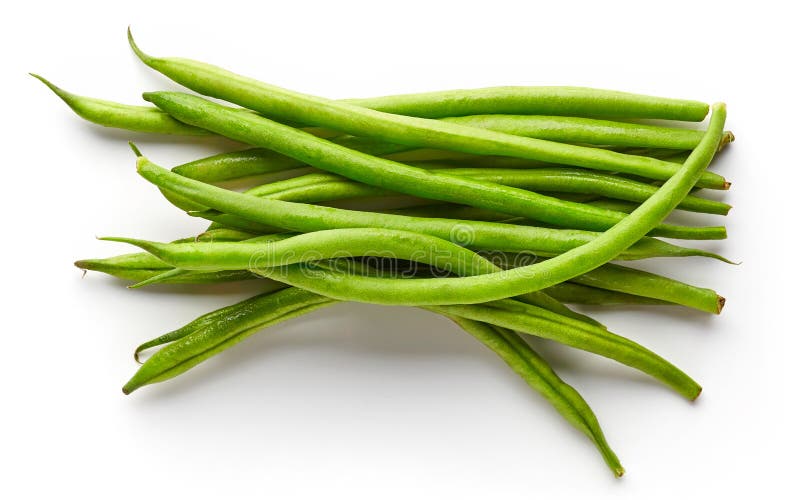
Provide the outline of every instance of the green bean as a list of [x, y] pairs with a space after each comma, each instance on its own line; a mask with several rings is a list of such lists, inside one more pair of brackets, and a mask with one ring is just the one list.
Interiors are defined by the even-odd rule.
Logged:
[[[528, 190], [566, 193], [591, 194], [632, 201], [641, 202], [645, 200], [657, 190], [655, 186], [609, 175], [590, 172], [579, 169], [481, 169], [459, 168], [457, 169], [436, 169], [437, 173], [449, 175], [462, 176]], [[388, 190], [355, 182], [334, 174], [324, 173], [314, 173], [262, 185], [246, 190], [247, 194], [274, 199], [307, 203], [315, 203], [350, 198], [373, 196], [392, 196], [396, 194]], [[731, 206], [725, 203], [689, 195], [676, 208], [699, 212], [726, 215]]]
[[[615, 258], [621, 250], [636, 241], [668, 214], [691, 189], [695, 180], [713, 158], [724, 125], [725, 109], [724, 104], [716, 104], [709, 128], [700, 144], [692, 153], [677, 175], [668, 181], [652, 196], [621, 222], [589, 242], [551, 259], [511, 270], [470, 277], [406, 280], [386, 279], [357, 276], [345, 277], [322, 270], [312, 280], [298, 272], [296, 265], [286, 266], [278, 270], [260, 270], [265, 276], [336, 299], [388, 304], [420, 305], [467, 304], [486, 302], [545, 288], [568, 280], [592, 270]], [[392, 290], [391, 294], [386, 293], [387, 287]]]
[[253, 271], [297, 263], [344, 257], [379, 256], [421, 262], [446, 269], [460, 275], [470, 275], [496, 272], [498, 268], [477, 254], [450, 241], [418, 233], [374, 228], [354, 228], [317, 231], [263, 244], [248, 241], [208, 243], [204, 242], [167, 244], [129, 238], [107, 237], [102, 240], [128, 243], [139, 247], [172, 266], [185, 270], [204, 271], [247, 270]]
[[[425, 308], [441, 313], [461, 316], [557, 341], [566, 345], [604, 356], [640, 370], [665, 383], [687, 398], [694, 399], [700, 394], [700, 386], [684, 373], [662, 358], [634, 342], [614, 334], [603, 328], [565, 317], [537, 306], [514, 300], [505, 299], [487, 304], [467, 306], [430, 306]], [[226, 347], [218, 344], [209, 350], [200, 339], [189, 344], [190, 362], [177, 368], [171, 366], [168, 371], [163, 371], [161, 357], [152, 363], [159, 369], [155, 372], [146, 364], [123, 389], [126, 393], [144, 384], [167, 379], [184, 371]], [[168, 348], [168, 358], [178, 355], [176, 351]], [[249, 322], [247, 332], [252, 332], [252, 327]], [[306, 292], [307, 296], [314, 296], [312, 292]], [[181, 356], [185, 355], [185, 351], [180, 351]], [[208, 356], [199, 354], [209, 352]]]
[[[245, 150], [223, 153], [194, 161], [174, 167], [173, 171], [187, 177], [206, 182], [215, 183], [294, 170], [305, 167], [302, 162], [263, 148], [251, 148]], [[344, 144], [348, 147], [396, 161], [426, 168], [437, 166], [448, 168], [466, 166], [476, 168], [543, 168], [556, 166], [549, 163], [496, 156], [478, 156], [442, 150], [418, 149], [389, 153], [385, 151], [368, 151], [352, 140]], [[639, 148], [635, 150], [637, 155], [643, 156], [658, 155], [665, 151], [664, 155], [671, 157], [676, 154], [674, 150], [659, 150]], [[331, 142], [344, 143], [343, 139], [332, 137]]]
[[561, 379], [543, 358], [515, 333], [510, 330], [456, 316], [447, 316], [453, 321], [475, 338], [493, 351], [532, 388], [538, 392], [571, 424], [592, 440], [608, 465], [618, 478], [625, 472], [616, 455], [611, 449], [606, 440], [595, 415], [587, 403], [576, 390]]
[[41, 76], [31, 73], [31, 75], [39, 80], [47, 86], [71, 108], [79, 116], [91, 122], [108, 127], [122, 128], [133, 131], [175, 135], [205, 136], [211, 133], [203, 129], [185, 124], [175, 119], [163, 112], [150, 106], [134, 106], [121, 104], [109, 101], [80, 96], [70, 93], [56, 86]]
[[[596, 233], [573, 230], [558, 230], [498, 223], [429, 218], [418, 218], [387, 214], [377, 214], [263, 199], [234, 192], [186, 178], [159, 167], [143, 157], [137, 159], [137, 169], [143, 177], [160, 188], [188, 198], [197, 203], [243, 219], [268, 226], [273, 224], [289, 231], [308, 232], [326, 229], [353, 227], [378, 227], [423, 233], [449, 240], [455, 238], [472, 248], [507, 251], [530, 252], [542, 255], [556, 255], [588, 242], [597, 237]], [[703, 256], [726, 260], [720, 256], [701, 250], [676, 246], [656, 239], [646, 238], [635, 243], [620, 253], [617, 258], [632, 259], [659, 256]]]
[[[231, 321], [244, 314], [260, 313], [260, 309], [252, 307], [253, 302], [257, 302], [259, 298], [286, 289], [287, 285], [272, 281], [267, 281], [265, 287], [258, 296], [208, 313], [197, 318], [184, 326], [143, 343], [136, 347], [134, 354], [135, 361], [141, 364], [140, 355], [145, 350], [182, 339], [191, 334], [218, 323]], [[271, 301], [270, 306], [275, 304]]]
[[444, 118], [444, 121], [521, 136], [566, 143], [652, 148], [660, 148], [680, 150], [690, 150], [697, 146], [703, 135], [703, 131], [695, 130], [573, 117], [555, 116], [536, 116], [492, 114]]
[[[497, 272], [503, 267], [512, 267], [518, 256], [508, 255], [500, 267], [478, 254], [443, 239], [402, 231], [362, 228], [320, 231], [277, 240], [210, 243], [201, 242], [169, 244], [126, 238], [101, 238], [136, 245], [172, 266], [187, 271], [220, 271], [247, 270], [258, 273], [263, 269], [334, 258], [374, 256], [420, 262], [463, 276], [469, 276]], [[711, 289], [696, 287], [648, 272], [611, 264], [606, 264], [571, 279], [576, 283], [663, 300], [719, 315], [725, 300]]]
[[426, 306], [426, 308], [442, 314], [451, 314], [478, 321], [488, 322], [494, 325], [552, 340], [609, 358], [648, 374], [668, 385], [688, 399], [693, 400], [698, 397], [702, 389], [696, 382], [673, 365], [636, 343], [607, 331], [602, 335], [591, 333], [585, 329], [569, 329], [540, 318], [525, 304], [513, 301], [499, 300], [488, 304], [455, 305], [441, 306]]
[[726, 300], [717, 294], [714, 290], [692, 286], [666, 277], [640, 270], [612, 264], [607, 264], [572, 279], [575, 283], [613, 291], [621, 292], [686, 306], [714, 314], [720, 314]]
[[[574, 283], [615, 292], [619, 292], [656, 300], [660, 303], [672, 303], [719, 315], [724, 304], [725, 299], [717, 294], [714, 290], [694, 286], [661, 275], [616, 264], [607, 263], [570, 280]], [[517, 267], [530, 263], [531, 259], [529, 255], [523, 254], [519, 255], [497, 252], [489, 255], [481, 254], [486, 258], [499, 267], [505, 269]], [[540, 257], [535, 259], [541, 261]]]
[[[475, 127], [501, 131], [516, 135], [543, 138], [560, 142], [579, 142], [599, 144], [616, 144], [647, 147], [666, 147], [692, 149], [703, 133], [697, 131], [582, 118], [508, 115], [479, 115], [474, 117], [456, 117], [449, 120]], [[31, 74], [47, 86], [80, 116], [88, 121], [104, 126], [143, 132], [176, 135], [211, 135], [209, 131], [183, 124], [158, 108], [130, 105], [73, 94], [58, 87], [39, 75]], [[235, 154], [225, 158], [232, 167], [241, 166]], [[390, 153], [408, 150], [408, 146], [388, 145]], [[315, 135], [332, 136], [330, 132], [317, 130]], [[256, 153], [267, 153], [263, 149]]]
[[[136, 373], [123, 387], [123, 393], [128, 394], [142, 386], [175, 377], [208, 358], [266, 327], [335, 303], [336, 301], [296, 288], [290, 288], [258, 296], [245, 302], [235, 315], [216, 315], [212, 313], [211, 317], [201, 321], [198, 329], [161, 349], [145, 362]], [[251, 314], [263, 308], [271, 312], [267, 315]], [[137, 349], [137, 354], [151, 345], [146, 344]], [[172, 331], [172, 337], [178, 336]]]
[[[113, 257], [105, 259], [89, 259], [76, 261], [75, 266], [85, 271], [98, 271], [118, 278], [136, 283], [133, 287], [156, 283], [185, 284], [212, 284], [256, 278], [252, 273], [245, 271], [225, 271], [174, 273], [175, 269], [147, 252], [135, 254], [126, 254], [122, 260], [118, 257]], [[151, 259], [155, 261], [160, 267], [153, 266]]]
[[[128, 393], [145, 384], [163, 380], [168, 376], [175, 376], [262, 328], [330, 304], [314, 302], [319, 299], [309, 293], [294, 289], [277, 293], [272, 291], [205, 315], [180, 328], [140, 345], [134, 355], [137, 361], [142, 350], [168, 343], [173, 343], [152, 356], [123, 389]], [[615, 474], [619, 476], [624, 472], [616, 456], [607, 443], [592, 410], [579, 394], [557, 376], [547, 362], [512, 332], [463, 318], [449, 317], [499, 356], [535, 390], [541, 394], [565, 419], [591, 439]], [[292, 302], [288, 314], [281, 305], [288, 301]]]
[[[678, 169], [675, 164], [645, 157], [639, 157], [603, 150], [522, 137], [434, 120], [389, 114], [353, 105], [293, 92], [238, 75], [210, 65], [185, 59], [151, 57], [140, 51], [130, 37], [131, 47], [144, 63], [173, 80], [199, 93], [225, 100], [273, 117], [341, 130], [350, 134], [408, 146], [437, 148], [475, 154], [509, 156], [596, 169], [624, 172], [665, 180], [671, 177]], [[316, 155], [305, 156], [296, 148], [291, 155], [282, 147], [299, 137], [279, 127], [280, 133], [262, 137], [266, 142], [253, 141], [247, 130], [248, 124], [274, 122], [218, 105], [202, 103], [203, 99], [182, 96], [185, 106], [177, 103], [179, 93], [147, 93], [144, 98], [178, 119], [250, 144], [264, 146], [323, 168], [319, 161], [328, 162]], [[700, 187], [725, 188], [728, 183], [721, 177], [707, 172], [698, 179]], [[219, 128], [215, 118], [207, 115], [207, 109], [214, 109], [221, 115], [230, 114], [238, 125]], [[598, 100], [602, 100], [602, 91], [592, 91]]]
[[[708, 105], [700, 102], [647, 96], [621, 92], [578, 87], [530, 87], [510, 86], [475, 89], [437, 91], [433, 92], [344, 100], [349, 104], [391, 113], [429, 118], [436, 118], [486, 114], [554, 115], [617, 118], [647, 118], [689, 121], [702, 121], [708, 112]], [[159, 59], [151, 64], [164, 64]], [[142, 53], [134, 46], [137, 55]]]
[[[259, 277], [248, 271], [215, 271], [209, 272], [180, 270], [172, 267], [158, 269], [143, 267], [135, 267], [132, 261], [128, 266], [115, 267], [104, 263], [117, 258], [77, 261], [76, 265], [81, 269], [100, 271], [118, 278], [137, 282], [132, 287], [149, 286], [155, 284], [212, 284], [255, 279], [260, 279], [271, 287], [276, 286], [284, 287], [287, 285]], [[635, 304], [661, 305], [668, 303], [659, 300], [577, 284], [570, 282], [565, 282], [542, 290], [548, 295], [564, 303], [598, 305]], [[134, 255], [154, 260], [166, 266], [167, 265], [145, 251]]]
[[[261, 117], [228, 108], [188, 94], [160, 92], [147, 94], [147, 99], [184, 121], [197, 124], [202, 122], [203, 127], [229, 137], [256, 145], [266, 146], [315, 166], [367, 184], [393, 189], [402, 193], [500, 211], [564, 227], [589, 230], [606, 230], [624, 218], [625, 214], [562, 200], [519, 189], [482, 181], [442, 174], [367, 155], [332, 143], [295, 129]], [[725, 237], [724, 227], [691, 228], [660, 224], [651, 235], [691, 239], [720, 239]]]
[[[474, 275], [501, 271], [498, 267], [474, 252], [443, 239], [411, 232], [369, 228], [358, 228], [321, 231], [284, 238], [279, 235], [237, 242], [225, 242], [213, 243], [199, 242], [167, 244], [135, 239], [111, 237], [102, 239], [136, 245], [181, 271], [167, 273], [148, 279], [136, 286], [142, 286], [167, 279], [172, 279], [183, 271], [199, 271], [212, 272], [245, 270], [256, 273], [262, 269], [334, 258], [376, 256], [424, 263], [460, 275]], [[517, 299], [580, 321], [596, 322], [574, 312], [542, 293], [521, 294]]]
[[547, 288], [542, 291], [563, 303], [587, 305], [599, 305], [603, 306], [616, 305], [664, 305], [670, 303], [659, 300], [625, 293], [618, 292], [582, 285], [572, 282], [564, 282]]

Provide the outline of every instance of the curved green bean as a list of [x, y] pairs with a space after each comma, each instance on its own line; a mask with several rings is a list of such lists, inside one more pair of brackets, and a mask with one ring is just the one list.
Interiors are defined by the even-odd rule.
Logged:
[[[295, 264], [278, 270], [261, 271], [265, 276], [338, 299], [388, 304], [418, 305], [471, 304], [491, 301], [549, 287], [588, 272], [615, 258], [620, 251], [639, 239], [651, 228], [666, 216], [691, 189], [695, 180], [712, 159], [721, 135], [726, 113], [724, 104], [716, 104], [706, 136], [683, 165], [679, 173], [661, 186], [657, 192], [625, 219], [590, 242], [551, 259], [528, 266], [490, 274], [472, 277], [407, 280], [373, 278], [364, 276], [347, 276], [323, 270], [316, 274], [312, 281], [299, 274]], [[386, 294], [387, 287], [392, 289], [392, 294]]]
[[[196, 242], [166, 244], [136, 239], [111, 237], [100, 239], [122, 242], [138, 246], [176, 268], [176, 272], [170, 271], [146, 280], [134, 286], [142, 286], [183, 275], [182, 271], [196, 271], [213, 272], [246, 270], [257, 274], [260, 270], [292, 264], [339, 258], [360, 257], [382, 257], [424, 263], [451, 273], [468, 276], [496, 272], [501, 269], [475, 252], [443, 239], [411, 232], [371, 228], [323, 230], [321, 231], [284, 238], [280, 235], [268, 236], [240, 242], [220, 242], [216, 243]], [[582, 322], [596, 322], [572, 311], [543, 293], [538, 292], [531, 294], [521, 294], [517, 299]]]
[[595, 414], [580, 394], [557, 375], [547, 362], [513, 331], [492, 325], [455, 316], [448, 316], [450, 319], [496, 354], [532, 388], [542, 395], [567, 421], [587, 436], [595, 445], [608, 465], [617, 477], [624, 475], [624, 470], [618, 458], [608, 444]]
[[[171, 79], [201, 94], [222, 99], [273, 117], [341, 130], [350, 134], [408, 146], [437, 148], [475, 154], [509, 156], [596, 169], [630, 173], [661, 180], [669, 179], [679, 167], [672, 163], [645, 157], [632, 156], [595, 148], [589, 148], [511, 135], [437, 120], [395, 115], [291, 91], [250, 79], [208, 64], [186, 59], [150, 57], [139, 50], [130, 36], [130, 44], [137, 56], [147, 65]], [[146, 99], [178, 119], [254, 145], [260, 145], [303, 160], [311, 160], [310, 164], [323, 168], [313, 160], [325, 160], [315, 155], [303, 158], [303, 151], [294, 150], [292, 155], [284, 147], [300, 137], [289, 133], [297, 131], [280, 129], [280, 133], [269, 135], [264, 143], [252, 140], [245, 124], [274, 122], [218, 105], [205, 105], [220, 112], [233, 114], [240, 126], [219, 128], [202, 105], [203, 99], [182, 95], [183, 105], [177, 102], [179, 93], [156, 93], [144, 94]], [[705, 172], [697, 181], [699, 187], [724, 189], [728, 183], [720, 176]]]
[[688, 399], [693, 400], [698, 397], [702, 389], [694, 380], [670, 363], [640, 345], [625, 338], [606, 331], [605, 335], [595, 335], [587, 330], [569, 329], [543, 319], [529, 312], [528, 305], [503, 299], [487, 304], [475, 304], [436, 306], [426, 306], [425, 308], [444, 314], [451, 314], [478, 321], [487, 322], [497, 326], [555, 341], [609, 358], [648, 374], [669, 386]]
[[326, 230], [303, 234], [275, 241], [263, 242], [203, 242], [168, 244], [128, 238], [108, 237], [100, 239], [127, 243], [140, 247], [170, 265], [184, 270], [203, 271], [247, 270], [255, 272], [263, 269], [313, 261], [347, 257], [377, 256], [425, 263], [461, 275], [485, 274], [500, 271], [498, 267], [474, 252], [444, 239], [412, 232], [373, 228], [354, 228]]

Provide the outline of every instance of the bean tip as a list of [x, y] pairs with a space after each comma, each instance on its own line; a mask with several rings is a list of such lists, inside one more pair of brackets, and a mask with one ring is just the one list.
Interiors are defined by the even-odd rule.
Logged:
[[129, 140], [128, 144], [136, 156], [138, 158], [144, 157], [143, 156], [143, 155], [139, 149], [135, 144], [134, 142], [130, 141]]
[[725, 297], [718, 295], [717, 296], [717, 314], [720, 314], [725, 305], [726, 301]]
[[67, 100], [70, 95], [69, 93], [57, 86], [42, 76], [38, 74], [30, 72], [29, 75], [37, 79], [45, 85], [58, 96], [63, 100], [67, 101]]
[[616, 478], [620, 478], [625, 474], [625, 470], [623, 466], [618, 466], [613, 469], [613, 472]]
[[132, 33], [131, 27], [128, 25], [127, 31], [127, 35], [129, 44], [132, 50], [137, 57], [144, 63], [149, 65], [149, 63], [153, 58], [145, 53], [139, 48], [134, 39]]
[[725, 131], [723, 134], [722, 138], [718, 147], [718, 151], [720, 151], [726, 146], [731, 143], [735, 141], [735, 137], [733, 133], [730, 131]]
[[691, 397], [690, 401], [695, 401], [698, 399], [702, 392], [702, 387], [698, 386], [696, 394], [695, 393], [693, 397]]

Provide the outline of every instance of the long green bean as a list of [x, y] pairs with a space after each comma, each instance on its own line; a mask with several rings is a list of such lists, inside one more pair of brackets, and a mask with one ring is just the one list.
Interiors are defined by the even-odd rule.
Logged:
[[[469, 276], [500, 271], [499, 267], [477, 254], [452, 242], [431, 236], [403, 231], [369, 228], [358, 228], [321, 231], [284, 238], [280, 235], [252, 239], [241, 242], [196, 242], [167, 244], [127, 238], [102, 238], [106, 240], [133, 244], [149, 252], [178, 270], [213, 272], [245, 270], [256, 273], [261, 269], [328, 259], [355, 257], [382, 257], [420, 262], [442, 269], [450, 273]], [[578, 315], [543, 293], [538, 292], [531, 294], [522, 294], [516, 299], [545, 308], [558, 314], [584, 322], [597, 323], [582, 315]], [[168, 273], [143, 281], [140, 286], [167, 278], [172, 279], [182, 273]]]
[[572, 304], [604, 306], [623, 305], [666, 305], [670, 303], [659, 300], [618, 292], [578, 284], [573, 282], [564, 282], [547, 288], [543, 290], [547, 294], [563, 303]]
[[513, 331], [492, 325], [455, 316], [447, 316], [453, 321], [475, 338], [494, 352], [531, 387], [542, 395], [565, 419], [591, 439], [600, 452], [607, 464], [618, 478], [624, 474], [624, 470], [616, 455], [607, 443], [596, 416], [584, 399], [576, 390], [561, 379], [544, 359]]
[[696, 130], [574, 117], [554, 116], [537, 116], [493, 114], [445, 118], [444, 121], [515, 135], [565, 143], [652, 148], [660, 148], [680, 150], [690, 150], [697, 146], [703, 135], [702, 131]]
[[[175, 81], [199, 93], [232, 102], [272, 117], [341, 130], [350, 134], [408, 146], [437, 148], [475, 154], [509, 156], [596, 169], [624, 172], [665, 180], [671, 177], [679, 168], [675, 164], [651, 158], [627, 155], [604, 150], [516, 136], [442, 121], [395, 115], [290, 91], [238, 75], [210, 65], [185, 59], [151, 57], [141, 52], [130, 37], [132, 49], [144, 63]], [[282, 148], [299, 136], [284, 136], [295, 130], [281, 130], [279, 136], [269, 135], [264, 143], [253, 141], [244, 124], [272, 122], [249, 113], [238, 112], [237, 121], [243, 125], [220, 130], [207, 114], [200, 98], [181, 97], [193, 107], [188, 109], [176, 103], [179, 93], [147, 93], [144, 98], [182, 121], [255, 145], [260, 145], [300, 159], [328, 161], [316, 155], [302, 159], [302, 152], [295, 149], [292, 155]], [[698, 180], [698, 187], [725, 188], [729, 185], [722, 177], [706, 172]], [[230, 113], [235, 115], [238, 111], [218, 105], [210, 105], [221, 114]], [[322, 168], [321, 164], [309, 163]]]
[[475, 89], [436, 91], [432, 92], [345, 100], [349, 104], [391, 113], [430, 118], [436, 118], [486, 114], [557, 115], [614, 118], [648, 118], [689, 121], [702, 121], [708, 112], [708, 105], [702, 102], [662, 98], [621, 92], [578, 87], [534, 87], [508, 86]]
[[[268, 119], [229, 108], [192, 95], [172, 92], [146, 93], [147, 99], [179, 119], [219, 133], [231, 138], [259, 146], [268, 147], [316, 167], [368, 184], [391, 189], [407, 194], [505, 212], [535, 220], [570, 228], [601, 231], [609, 228], [624, 218], [625, 214], [545, 196], [533, 192], [472, 179], [442, 174], [376, 157], [353, 150]], [[724, 228], [684, 228], [665, 225], [654, 228], [653, 235], [689, 239], [718, 239], [726, 237]]]
[[[139, 173], [150, 182], [165, 190], [186, 197], [199, 204], [260, 224], [278, 226], [290, 231], [308, 232], [326, 229], [354, 227], [377, 227], [418, 232], [450, 240], [455, 240], [473, 248], [517, 252], [531, 252], [542, 255], [557, 255], [597, 238], [597, 233], [573, 230], [562, 230], [486, 222], [464, 221], [445, 219], [408, 217], [390, 214], [378, 214], [263, 199], [238, 193], [186, 178], [159, 167], [143, 157], [139, 157], [136, 162]], [[677, 246], [652, 238], [644, 238], [625, 249], [616, 256], [621, 259], [632, 259], [659, 256], [704, 256], [726, 261], [723, 257], [701, 250]]]
[[[597, 195], [629, 201], [642, 202], [657, 190], [655, 186], [610, 175], [591, 172], [579, 169], [482, 169], [460, 168], [454, 169], [442, 168], [435, 171], [441, 174], [462, 176], [509, 186], [541, 192], [553, 192]], [[348, 198], [397, 195], [392, 191], [355, 182], [334, 174], [324, 173], [314, 173], [261, 185], [247, 190], [246, 194], [274, 199], [307, 203], [324, 202]], [[692, 211], [724, 215], [729, 211], [730, 205], [714, 200], [688, 195], [676, 208]]]

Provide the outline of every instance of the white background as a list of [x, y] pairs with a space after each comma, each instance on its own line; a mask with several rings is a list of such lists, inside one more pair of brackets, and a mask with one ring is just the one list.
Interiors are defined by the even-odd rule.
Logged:
[[[475, 498], [491, 496], [556, 498], [717, 498], [738, 493], [787, 497], [797, 465], [797, 265], [795, 257], [797, 222], [797, 33], [794, 14], [769, 1], [738, 7], [735, 2], [592, 3], [549, 2], [413, 3], [283, 2], [188, 4], [182, 7], [139, 1], [129, 5], [17, 2], [2, 15], [2, 44], [3, 328], [0, 493], [4, 498], [329, 498]], [[97, 273], [82, 277], [71, 261], [130, 251], [124, 245], [94, 241], [94, 235], [124, 235], [166, 240], [199, 232], [203, 224], [176, 211], [137, 175], [125, 141], [133, 138], [154, 161], [169, 166], [233, 146], [222, 141], [171, 140], [103, 129], [83, 122], [26, 72], [37, 71], [73, 92], [136, 104], [141, 91], [175, 87], [137, 62], [126, 46], [125, 27], [130, 24], [146, 52], [200, 58], [285, 87], [331, 97], [351, 97], [449, 88], [517, 84], [581, 85], [729, 103], [729, 126], [738, 140], [712, 167], [732, 180], [729, 240], [705, 245], [744, 263], [737, 267], [697, 258], [646, 262], [644, 267], [720, 291], [729, 301], [720, 318], [673, 308], [588, 310], [614, 330], [645, 344], [682, 367], [704, 385], [703, 396], [693, 405], [633, 370], [556, 345], [534, 342], [592, 405], [629, 474], [614, 480], [593, 447], [488, 351], [442, 318], [413, 309], [339, 304], [259, 335], [175, 380], [124, 397], [119, 389], [136, 368], [131, 356], [134, 345], [255, 292], [257, 287], [131, 290]]]

